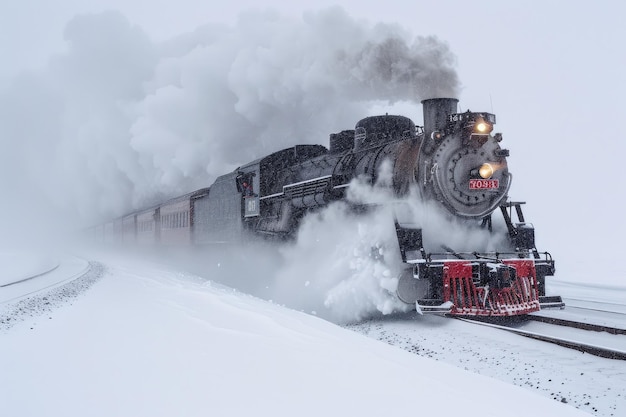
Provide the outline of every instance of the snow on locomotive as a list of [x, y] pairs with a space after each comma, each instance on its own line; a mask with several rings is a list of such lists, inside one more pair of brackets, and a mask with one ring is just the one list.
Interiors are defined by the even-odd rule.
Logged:
[[387, 115], [368, 117], [358, 122], [354, 129], [331, 134], [329, 149], [319, 145], [297, 145], [258, 159], [220, 177], [209, 187], [169, 201], [159, 206], [127, 215], [99, 231], [106, 239], [200, 245], [215, 243], [241, 242], [249, 234], [280, 237], [294, 234], [300, 222], [308, 212], [322, 208], [334, 201], [345, 200], [352, 181], [357, 179], [372, 184], [376, 183], [383, 164], [391, 164], [391, 189], [398, 199], [418, 195], [421, 200], [433, 202], [452, 217], [492, 230], [492, 214], [499, 210], [503, 215], [509, 251], [458, 253], [448, 248], [438, 253], [426, 251], [420, 228], [396, 220], [396, 231], [400, 253], [406, 269], [399, 279], [397, 295], [403, 302], [415, 305], [418, 312], [478, 316], [509, 316], [531, 313], [546, 307], [562, 307], [561, 297], [545, 297], [545, 277], [555, 274], [554, 262], [549, 253], [539, 253], [535, 246], [534, 229], [523, 217], [520, 203], [506, 201], [511, 179], [506, 159], [510, 152], [500, 147], [502, 134], [492, 134], [495, 115], [484, 112], [456, 112], [458, 100], [449, 98], [423, 100], [424, 126], [419, 129], [408, 117]]

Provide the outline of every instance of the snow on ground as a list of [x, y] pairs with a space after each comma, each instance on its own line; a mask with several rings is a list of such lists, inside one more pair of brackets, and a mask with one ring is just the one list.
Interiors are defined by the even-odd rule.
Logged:
[[581, 282], [575, 282], [552, 278], [548, 278], [547, 290], [554, 294], [559, 294], [568, 299], [577, 300], [582, 299], [591, 302], [599, 302], [605, 304], [614, 304], [624, 306], [626, 305], [626, 283], [614, 284], [612, 285], [605, 282], [594, 283], [593, 281]]
[[602, 358], [491, 328], [436, 316], [418, 316], [415, 312], [386, 318], [369, 320], [349, 327], [354, 330], [421, 356], [518, 386], [547, 398], [567, 403], [598, 416], [623, 416], [626, 409], [626, 362]]
[[[489, 416], [581, 416], [587, 414], [566, 404], [536, 395], [527, 390], [407, 352], [373, 340], [315, 317], [281, 307], [197, 277], [130, 260], [108, 258], [102, 264], [93, 263], [91, 272], [67, 285], [76, 289], [63, 296], [64, 286], [54, 289], [52, 307], [48, 292], [19, 301], [0, 304], [0, 370], [0, 416], [180, 416], [211, 415], [305, 416], [340, 415], [378, 416], [391, 414]], [[45, 305], [43, 309], [26, 308], [25, 303]], [[6, 317], [21, 318], [7, 325]]]
[[[420, 316], [414, 313], [364, 321], [347, 327], [353, 330], [416, 354], [531, 390], [542, 396], [565, 402], [594, 415], [610, 417], [626, 415], [626, 361], [606, 359], [507, 333], [499, 330], [435, 316]], [[548, 293], [562, 295], [566, 303], [581, 303], [580, 299], [595, 301], [593, 308], [620, 311], [608, 325], [625, 328], [626, 298], [626, 287], [619, 286], [579, 284], [548, 278], [547, 289]], [[607, 337], [622, 339], [622, 345], [626, 336], [613, 336], [603, 333], [594, 335], [589, 331], [587, 343], [601, 345]], [[584, 313], [570, 307], [563, 310], [545, 310], [542, 315], [570, 313], [579, 321]], [[558, 327], [558, 336], [579, 341], [580, 335], [570, 329]], [[543, 325], [533, 322], [524, 325], [523, 329], [531, 331]]]

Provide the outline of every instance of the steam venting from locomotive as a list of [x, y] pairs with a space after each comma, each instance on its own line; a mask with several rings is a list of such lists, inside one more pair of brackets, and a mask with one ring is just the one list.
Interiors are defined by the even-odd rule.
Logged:
[[[401, 102], [415, 102], [433, 96], [457, 96], [459, 82], [455, 69], [455, 58], [445, 43], [432, 36], [414, 36], [396, 25], [358, 20], [339, 7], [309, 12], [299, 18], [285, 17], [273, 11], [243, 13], [233, 26], [208, 24], [157, 44], [142, 29], [117, 12], [80, 15], [68, 22], [63, 35], [68, 49], [50, 60], [50, 65], [41, 71], [25, 73], [0, 91], [0, 113], [2, 121], [0, 177], [11, 178], [16, 188], [32, 190], [27, 195], [6, 200], [21, 202], [14, 210], [17, 214], [25, 207], [41, 206], [47, 196], [73, 223], [78, 215], [90, 223], [122, 214], [204, 186], [223, 173], [276, 150], [299, 143], [324, 143], [326, 135], [365, 115], [372, 105]], [[32, 205], [22, 199], [32, 197]], [[2, 219], [19, 217], [7, 214]]]
[[[261, 295], [274, 301], [338, 323], [348, 323], [383, 314], [390, 314], [412, 310], [413, 306], [400, 300], [396, 294], [402, 270], [407, 266], [401, 262], [397, 247], [398, 243], [392, 218], [400, 216], [399, 206], [406, 210], [400, 218], [421, 228], [426, 250], [440, 252], [443, 245], [459, 251], [490, 251], [501, 250], [508, 246], [505, 237], [500, 234], [493, 234], [485, 229], [469, 228], [461, 222], [451, 219], [436, 202], [427, 203], [416, 199], [410, 194], [390, 205], [384, 205], [394, 199], [389, 187], [392, 177], [391, 162], [380, 167], [376, 183], [370, 184], [365, 181], [354, 180], [351, 184], [347, 199], [349, 203], [338, 202], [305, 217], [297, 233], [297, 238], [281, 249], [280, 267], [269, 273], [268, 293]], [[366, 213], [354, 214], [349, 204], [360, 204], [364, 202], [375, 205]]]

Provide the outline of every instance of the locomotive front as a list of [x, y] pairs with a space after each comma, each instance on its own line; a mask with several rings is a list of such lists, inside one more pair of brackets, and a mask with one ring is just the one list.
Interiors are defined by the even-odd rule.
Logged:
[[457, 99], [438, 98], [423, 101], [424, 119], [424, 138], [421, 146], [417, 181], [424, 199], [438, 201], [455, 216], [471, 219], [483, 219], [499, 207], [506, 198], [511, 182], [511, 176], [508, 170], [506, 159], [509, 151], [500, 147], [501, 134], [491, 135], [495, 121], [495, 115], [488, 113], [456, 112]]
[[[524, 220], [520, 204], [506, 201], [512, 178], [507, 165], [508, 150], [501, 148], [502, 134], [492, 133], [496, 115], [485, 112], [470, 112], [458, 113], [456, 109], [458, 100], [447, 98], [423, 100], [424, 128], [417, 164], [416, 180], [423, 200], [436, 201], [454, 216], [491, 229], [491, 216], [498, 208], [502, 212], [508, 232], [509, 249], [489, 253], [481, 252], [457, 253], [444, 245], [439, 253], [427, 253], [422, 242], [422, 230], [402, 226], [396, 222], [396, 231], [403, 261], [410, 265], [399, 280], [397, 295], [404, 302], [416, 305], [418, 311], [475, 316], [507, 316], [532, 313], [546, 307], [563, 307], [562, 300], [558, 297], [545, 297], [545, 276], [554, 274], [554, 262], [548, 252], [540, 254], [535, 247], [534, 228]], [[519, 223], [514, 223], [511, 213], [514, 207]]]

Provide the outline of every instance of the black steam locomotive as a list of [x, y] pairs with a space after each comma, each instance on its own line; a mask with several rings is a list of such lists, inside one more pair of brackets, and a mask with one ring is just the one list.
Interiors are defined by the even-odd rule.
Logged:
[[492, 132], [496, 115], [484, 112], [456, 112], [458, 100], [445, 98], [423, 100], [424, 127], [417, 127], [408, 117], [388, 115], [369, 117], [358, 122], [354, 129], [331, 134], [329, 149], [319, 145], [296, 145], [251, 162], [217, 179], [213, 185], [143, 211], [133, 213], [104, 226], [100, 232], [106, 240], [124, 240], [197, 245], [236, 242], [246, 235], [285, 237], [294, 234], [302, 218], [309, 212], [326, 206], [333, 201], [345, 200], [352, 180], [376, 184], [383, 164], [390, 166], [391, 176], [388, 187], [396, 198], [414, 196], [437, 204], [452, 217], [492, 231], [492, 214], [499, 210], [503, 216], [509, 251], [460, 253], [446, 247], [436, 253], [425, 249], [421, 229], [396, 219], [395, 225], [401, 257], [407, 268], [399, 280], [397, 294], [402, 301], [415, 305], [418, 311], [480, 316], [507, 316], [531, 313], [545, 307], [563, 306], [560, 297], [545, 297], [545, 277], [555, 274], [554, 262], [548, 252], [539, 253], [535, 247], [534, 228], [524, 220], [520, 203], [506, 201], [511, 179], [507, 164], [508, 150], [500, 148], [501, 134]]

